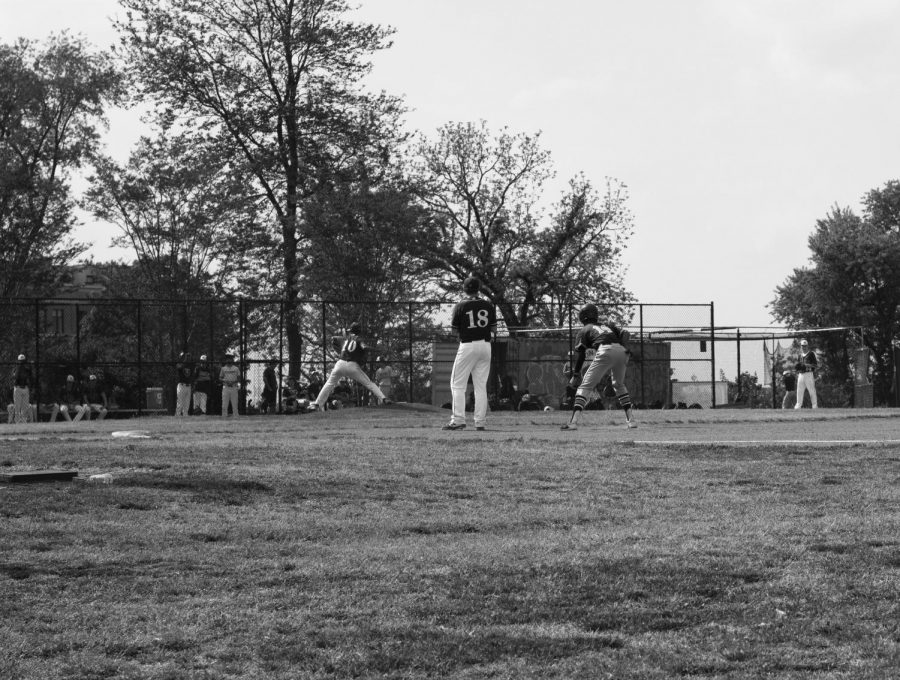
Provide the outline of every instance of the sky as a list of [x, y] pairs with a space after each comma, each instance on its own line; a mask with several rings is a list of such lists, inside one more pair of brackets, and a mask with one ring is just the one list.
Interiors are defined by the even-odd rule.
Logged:
[[[835, 205], [859, 212], [862, 195], [900, 177], [900, 4], [894, 0], [540, 0], [360, 0], [355, 17], [395, 28], [393, 47], [375, 56], [369, 87], [404, 97], [407, 128], [432, 136], [446, 122], [485, 120], [491, 129], [536, 133], [552, 155], [557, 176], [546, 186], [545, 202], [556, 202], [570, 178], [581, 172], [600, 187], [609, 176], [627, 185], [635, 229], [624, 254], [627, 287], [644, 303], [714, 303], [716, 324], [746, 327], [773, 325], [768, 305], [794, 268], [809, 265], [808, 236]], [[0, 42], [23, 37], [38, 39], [65, 28], [104, 48], [117, 41], [109, 19], [122, 13], [115, 0], [0, 0]], [[136, 111], [112, 112], [106, 150], [123, 160], [142, 130]], [[130, 257], [128, 252], [109, 248], [116, 227], [98, 224], [87, 215], [77, 238], [94, 244], [89, 253], [99, 260]]]

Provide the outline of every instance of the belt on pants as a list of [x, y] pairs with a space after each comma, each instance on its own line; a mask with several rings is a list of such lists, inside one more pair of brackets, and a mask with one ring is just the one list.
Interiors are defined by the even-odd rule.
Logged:
[[460, 340], [460, 344], [464, 344], [476, 342], [488, 342], [487, 340], [481, 339], [474, 339], [472, 340]]

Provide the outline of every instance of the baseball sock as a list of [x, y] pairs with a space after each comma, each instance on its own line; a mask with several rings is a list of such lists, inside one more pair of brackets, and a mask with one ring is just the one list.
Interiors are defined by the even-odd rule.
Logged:
[[574, 423], [577, 422], [579, 416], [584, 409], [587, 402], [587, 398], [581, 395], [576, 395], [574, 402], [570, 422]]
[[633, 406], [629, 393], [627, 391], [617, 396], [618, 401], [620, 405], [625, 411], [627, 420], [631, 421], [633, 416], [632, 412]]

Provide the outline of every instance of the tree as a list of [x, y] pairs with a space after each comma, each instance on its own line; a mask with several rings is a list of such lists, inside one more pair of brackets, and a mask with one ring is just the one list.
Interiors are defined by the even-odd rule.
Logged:
[[24, 39], [11, 46], [0, 44], [0, 171], [0, 296], [7, 297], [29, 293], [38, 295], [52, 287], [61, 266], [68, 263], [84, 250], [83, 246], [72, 241], [70, 235], [76, 223], [69, 184], [71, 173], [93, 158], [99, 145], [98, 127], [105, 123], [103, 116], [105, 106], [116, 101], [121, 93], [121, 80], [108, 55], [93, 53], [82, 39], [60, 34], [49, 38], [43, 47]]
[[254, 198], [246, 195], [246, 179], [229, 159], [229, 147], [217, 139], [193, 132], [163, 129], [156, 138], [142, 137], [124, 168], [108, 158], [100, 159], [84, 203], [98, 218], [118, 226], [122, 232], [115, 245], [133, 248], [144, 284], [144, 297], [154, 296], [163, 299], [196, 298], [225, 292], [235, 272], [231, 243], [234, 233], [254, 230], [256, 214]]
[[610, 179], [602, 197], [585, 177], [573, 178], [546, 226], [541, 226], [540, 202], [543, 185], [553, 174], [549, 153], [539, 146], [539, 135], [512, 134], [505, 129], [494, 137], [483, 122], [445, 125], [434, 142], [424, 141], [418, 147], [420, 197], [433, 216], [421, 239], [421, 258], [439, 273], [440, 284], [447, 290], [456, 289], [459, 280], [471, 274], [481, 278], [486, 292], [510, 326], [526, 326], [537, 319], [540, 303], [551, 300], [599, 300], [606, 303], [627, 302], [632, 298], [622, 285], [619, 257], [631, 232], [631, 217], [626, 206], [626, 187]]
[[[775, 318], [793, 327], [861, 326], [865, 328], [864, 342], [873, 354], [873, 378], [876, 403], [887, 403], [890, 397], [893, 369], [893, 342], [899, 337], [896, 319], [900, 296], [900, 210], [900, 182], [892, 181], [880, 189], [870, 191], [863, 199], [863, 216], [857, 216], [848, 208], [834, 207], [826, 217], [817, 221], [816, 228], [809, 238], [812, 266], [796, 269], [776, 291], [776, 297], [770, 304]], [[849, 380], [850, 366], [834, 367], [843, 380]], [[841, 356], [840, 348], [835, 348], [835, 355]]]
[[[348, 5], [344, 0], [228, 0], [212, 4], [193, 0], [174, 0], [161, 4], [154, 0], [121, 0], [128, 13], [127, 22], [120, 24], [132, 74], [142, 87], [142, 94], [151, 96], [195, 127], [218, 129], [231, 138], [271, 211], [274, 238], [279, 250], [280, 288], [287, 306], [295, 308], [300, 288], [301, 246], [309, 228], [302, 210], [303, 202], [343, 173], [351, 173], [357, 158], [364, 155], [376, 155], [394, 142], [399, 114], [398, 101], [383, 94], [376, 96], [363, 92], [360, 83], [370, 69], [369, 55], [388, 46], [389, 30], [373, 25], [346, 20]], [[289, 313], [286, 326], [292, 376], [298, 375], [302, 343], [298, 318]]]

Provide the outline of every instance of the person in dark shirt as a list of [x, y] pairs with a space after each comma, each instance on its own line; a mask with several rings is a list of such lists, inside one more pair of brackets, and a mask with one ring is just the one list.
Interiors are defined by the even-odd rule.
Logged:
[[[73, 375], [68, 375], [65, 383], [61, 388], [58, 397], [58, 401], [54, 406], [51, 415], [51, 422], [55, 422], [57, 418], [58, 414], [62, 414], [66, 421], [71, 422], [78, 422], [84, 417], [87, 407], [82, 404], [83, 396], [82, 390], [77, 384]], [[74, 418], [71, 415], [72, 411], [76, 414]]]
[[[596, 305], [588, 304], [579, 313], [579, 319], [583, 325], [577, 337], [576, 352], [576, 362], [572, 370], [571, 386], [578, 385], [571, 416], [569, 422], [562, 426], [562, 430], [576, 430], [579, 417], [586, 405], [591, 393], [607, 374], [611, 374], [611, 383], [619, 404], [625, 411], [626, 423], [629, 428], [636, 427], [631, 399], [624, 382], [628, 357], [626, 345], [628, 338], [627, 332], [610, 322], [599, 323], [599, 310]], [[589, 352], [594, 355], [589, 367], [581, 378], [580, 371]]]
[[214, 373], [206, 355], [201, 355], [199, 362], [195, 367], [192, 378], [193, 398], [193, 403], [194, 413], [207, 414], [209, 399], [209, 395], [212, 394], [212, 386]]
[[466, 298], [455, 305], [450, 323], [459, 336], [459, 346], [451, 373], [452, 414], [450, 422], [441, 429], [448, 430], [461, 430], [466, 428], [465, 404], [467, 383], [472, 378], [474, 397], [474, 422], [476, 430], [485, 430], [488, 405], [487, 385], [491, 363], [491, 342], [496, 332], [497, 322], [495, 305], [480, 297], [481, 281], [474, 277], [469, 277], [462, 283]]
[[360, 366], [365, 363], [367, 354], [367, 347], [361, 335], [363, 326], [358, 322], [353, 322], [344, 335], [339, 358], [323, 387], [319, 392], [315, 401], [311, 403], [308, 409], [312, 411], [323, 410], [336, 386], [342, 378], [348, 378], [356, 381], [362, 385], [374, 395], [380, 404], [387, 404], [391, 403], [380, 389], [366, 374]]
[[86, 406], [85, 413], [85, 420], [90, 420], [92, 412], [98, 414], [98, 420], [102, 420], [106, 417], [108, 410], [108, 405], [107, 396], [103, 387], [96, 375], [90, 374], [89, 380], [84, 389], [84, 401]]
[[262, 390], [260, 407], [263, 413], [275, 413], [276, 408], [278, 385], [277, 376], [275, 368], [278, 364], [278, 360], [270, 360], [263, 372], [263, 390]]
[[34, 419], [33, 410], [30, 403], [31, 391], [34, 386], [34, 375], [31, 365], [27, 363], [26, 354], [18, 354], [17, 363], [14, 370], [13, 381], [13, 399], [8, 412], [10, 419], [10, 423], [27, 423]]
[[815, 372], [818, 367], [818, 362], [815, 352], [809, 349], [809, 345], [807, 340], [803, 339], [800, 343], [800, 359], [797, 365], [797, 393], [795, 409], [802, 408], [805, 392], [808, 391], [810, 396], [811, 406], [814, 409], [818, 408], [817, 396], [815, 382]]
[[788, 409], [793, 407], [796, 399], [796, 393], [797, 377], [790, 371], [788, 370], [783, 372], [782, 379], [783, 385], [785, 392], [782, 402], [782, 409]]
[[179, 361], [176, 365], [176, 378], [177, 382], [176, 393], [176, 401], [175, 416], [186, 416], [190, 413], [192, 385], [194, 377], [195, 365], [190, 352], [182, 352], [179, 357]]

